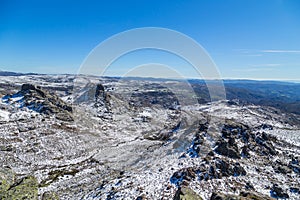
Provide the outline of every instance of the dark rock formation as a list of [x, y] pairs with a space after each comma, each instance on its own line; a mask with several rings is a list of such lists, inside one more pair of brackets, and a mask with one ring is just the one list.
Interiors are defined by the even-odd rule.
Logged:
[[179, 186], [183, 183], [187, 183], [191, 181], [196, 178], [196, 169], [189, 167], [191, 168], [185, 168], [178, 171], [174, 173], [170, 180], [172, 183], [178, 186]]
[[257, 132], [259, 133], [256, 133], [254, 137], [255, 137], [254, 141], [259, 145], [259, 152], [264, 155], [269, 155], [273, 156], [278, 154], [278, 153], [275, 149], [275, 148], [272, 143], [272, 141], [276, 140], [275, 138], [269, 135], [264, 132], [263, 133]]
[[30, 90], [36, 90], [36, 87], [34, 85], [30, 84], [24, 84], [21, 86], [21, 90], [23, 91]]
[[96, 88], [95, 97], [96, 98], [98, 98], [100, 96], [104, 97], [104, 92], [105, 90], [103, 85], [101, 84], [97, 84]]
[[[254, 130], [259, 129], [271, 129], [272, 127], [271, 125], [263, 124], [255, 128], [251, 128], [245, 125], [237, 123], [231, 121], [227, 121], [222, 130], [222, 137], [223, 139], [216, 143], [217, 147], [216, 146], [215, 152], [221, 155], [226, 156], [232, 158], [240, 158], [241, 156], [245, 158], [250, 158], [250, 151], [254, 151], [260, 155], [269, 156], [273, 156], [278, 154], [272, 142], [277, 142], [277, 138], [273, 136], [264, 132], [253, 133]], [[246, 144], [242, 147], [241, 155], [236, 143], [238, 140]]]
[[232, 122], [234, 121], [227, 121], [222, 130], [222, 137], [225, 138], [236, 137], [236, 138], [240, 137], [244, 134], [249, 130], [249, 127], [243, 124]]
[[53, 94], [51, 94], [37, 86], [37, 87], [31, 84], [23, 84], [21, 88], [21, 91], [18, 92], [19, 94], [24, 96], [24, 106], [28, 107], [28, 108], [47, 115], [54, 114], [56, 115], [56, 118], [65, 121], [71, 121], [73, 120], [71, 112], [72, 112], [72, 107], [60, 99], [57, 95]]
[[250, 152], [249, 147], [250, 146], [246, 145], [242, 147], [242, 152], [241, 153], [242, 157], [246, 158], [250, 158]]
[[197, 133], [194, 138], [191, 145], [187, 151], [187, 153], [190, 157], [195, 158], [195, 157], [199, 157], [200, 150], [201, 148], [202, 143], [203, 145], [204, 138], [202, 134], [198, 133]]
[[210, 161], [208, 159], [206, 164], [202, 164], [198, 167], [194, 167], [184, 168], [178, 171], [173, 174], [170, 180], [171, 182], [172, 183], [178, 186], [184, 185], [188, 185], [190, 181], [195, 180], [196, 177], [198, 177], [200, 181], [204, 180], [205, 181], [212, 179], [221, 179], [222, 177], [237, 176], [242, 176], [246, 175], [246, 172], [242, 166], [237, 162], [229, 162], [221, 159], [215, 158], [217, 159]]
[[291, 169], [286, 165], [281, 162], [282, 161], [276, 160], [276, 162], [274, 162], [273, 167], [273, 168], [276, 173], [287, 174], [291, 173], [292, 171], [292, 169]]
[[230, 142], [223, 141], [219, 142], [216, 147], [215, 152], [221, 155], [226, 156], [232, 158], [239, 159], [240, 157], [239, 151], [237, 146], [234, 141], [234, 139], [232, 139], [228, 141]]
[[110, 96], [105, 90], [104, 86], [102, 84], [98, 84], [96, 85], [95, 96], [95, 101], [94, 106], [97, 110], [97, 117], [99, 117], [103, 119], [112, 119], [111, 107], [110, 102]]

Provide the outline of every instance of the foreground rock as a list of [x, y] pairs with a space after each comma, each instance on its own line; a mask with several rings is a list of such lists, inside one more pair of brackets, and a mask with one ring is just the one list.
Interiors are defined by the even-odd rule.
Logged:
[[27, 176], [22, 178], [17, 179], [15, 174], [9, 169], [3, 168], [5, 169], [0, 169], [0, 199], [26, 199], [37, 200], [38, 198], [38, 183], [35, 177], [31, 176]]
[[187, 187], [182, 187], [177, 190], [173, 200], [202, 200], [202, 199], [199, 195], [189, 188]]

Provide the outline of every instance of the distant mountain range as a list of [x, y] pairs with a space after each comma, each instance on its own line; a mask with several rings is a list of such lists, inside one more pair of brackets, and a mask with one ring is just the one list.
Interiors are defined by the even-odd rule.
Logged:
[[16, 76], [31, 75], [39, 75], [36, 73], [22, 73], [16, 72], [4, 71], [0, 71], [0, 76]]
[[[257, 105], [261, 105], [270, 106], [281, 109], [283, 111], [293, 113], [300, 114], [300, 84], [296, 83], [277, 81], [265, 81], [243, 80], [224, 80], [224, 84], [226, 91], [226, 98], [230, 100], [237, 99], [245, 103], [252, 103]], [[210, 101], [208, 91], [203, 80], [191, 80], [190, 82], [198, 95], [198, 96], [202, 98], [202, 101]]]
[[[258, 105], [272, 106], [286, 112], [300, 114], [300, 83], [293, 82], [275, 81], [267, 81], [245, 80], [239, 79], [241, 80], [223, 80], [224, 85], [226, 90], [226, 99], [231, 100], [237, 99], [244, 103], [250, 103]], [[183, 81], [188, 81], [191, 85], [196, 93], [197, 94], [199, 103], [211, 102], [210, 96], [208, 90], [206, 86], [206, 82], [213, 82], [216, 80], [209, 80], [207, 81], [199, 79], [191, 79]], [[131, 77], [122, 77], [122, 79], [135, 80], [158, 81], [173, 81], [176, 79], [160, 78]], [[0, 76], [13, 76], [36, 75], [41, 75], [43, 74], [31, 73], [23, 73], [4, 71], [0, 71]], [[121, 79], [121, 77], [112, 77], [116, 79]], [[176, 81], [181, 81], [177, 79]]]

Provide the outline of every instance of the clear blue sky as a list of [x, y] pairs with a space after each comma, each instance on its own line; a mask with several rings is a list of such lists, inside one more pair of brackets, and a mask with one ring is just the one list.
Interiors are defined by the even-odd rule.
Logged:
[[[24, 72], [53, 73], [76, 73], [81, 63], [91, 50], [102, 41], [115, 34], [129, 29], [141, 27], [162, 27], [172, 29], [183, 33], [193, 38], [204, 47], [214, 60], [223, 78], [280, 79], [300, 80], [300, 1], [296, 0], [171, 0], [165, 0], [83, 1], [31, 1], [0, 0], [0, 70]], [[151, 62], [156, 62], [174, 65], [189, 75], [188, 66], [182, 60], [163, 52], [145, 51], [129, 55], [117, 61], [116, 66], [136, 65]]]

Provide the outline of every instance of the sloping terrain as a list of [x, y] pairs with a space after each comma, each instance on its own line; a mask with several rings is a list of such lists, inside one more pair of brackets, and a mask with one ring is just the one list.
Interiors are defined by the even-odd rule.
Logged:
[[[29, 199], [180, 199], [299, 199], [300, 167], [299, 161], [300, 149], [300, 124], [298, 115], [281, 111], [277, 108], [245, 103], [236, 99], [198, 104], [199, 96], [195, 97], [188, 90], [185, 84], [179, 81], [165, 81], [142, 79], [128, 79], [88, 77], [76, 77], [69, 75], [25, 75], [16, 77], [4, 76], [0, 80], [2, 86], [10, 85], [9, 90], [1, 89], [2, 97], [0, 101], [0, 194], [2, 199], [24, 198]], [[174, 93], [174, 87], [181, 90]]]

